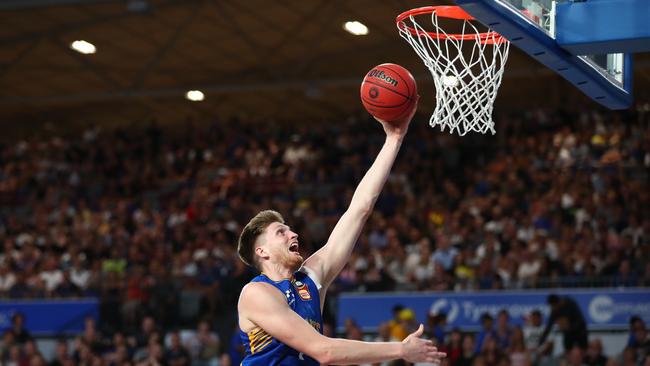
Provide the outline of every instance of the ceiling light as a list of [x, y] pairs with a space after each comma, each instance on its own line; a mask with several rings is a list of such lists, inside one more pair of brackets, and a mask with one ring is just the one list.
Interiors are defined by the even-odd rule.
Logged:
[[350, 33], [354, 35], [367, 35], [368, 33], [368, 28], [362, 23], [358, 21], [349, 21], [344, 24], [343, 28]]
[[191, 90], [186, 93], [186, 98], [191, 101], [200, 101], [204, 100], [204, 93], [198, 90]]
[[77, 40], [73, 42], [72, 42], [70, 46], [72, 49], [83, 54], [94, 54], [96, 51], [96, 47], [91, 43], [84, 40]]

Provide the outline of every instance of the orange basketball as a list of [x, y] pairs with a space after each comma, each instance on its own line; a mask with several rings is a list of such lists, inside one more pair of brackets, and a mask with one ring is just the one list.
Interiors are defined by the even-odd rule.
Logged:
[[372, 68], [366, 75], [363, 80], [360, 91], [362, 103], [369, 113], [379, 119], [387, 121], [394, 121], [404, 117], [409, 113], [414, 106], [417, 93], [417, 86], [413, 77], [410, 72], [401, 66], [390, 63], [385, 63]]

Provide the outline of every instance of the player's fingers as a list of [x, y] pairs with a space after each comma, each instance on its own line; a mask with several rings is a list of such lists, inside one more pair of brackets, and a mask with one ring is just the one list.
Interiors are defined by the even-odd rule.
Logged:
[[423, 333], [424, 327], [423, 329], [423, 324], [420, 324], [417, 330], [413, 333], [412, 334], [416, 337], [420, 337]]
[[411, 110], [409, 114], [409, 117], [412, 118], [416, 112], [418, 107], [418, 104], [419, 96], [417, 96], [414, 102]]
[[427, 357], [425, 361], [425, 362], [435, 364], [439, 364], [441, 361], [438, 359], [434, 357]]
[[426, 347], [426, 349], [427, 353], [431, 355], [433, 357], [439, 358], [443, 358], [447, 356], [448, 355], [444, 352], [438, 352], [438, 349], [435, 347], [428, 346], [430, 347]]

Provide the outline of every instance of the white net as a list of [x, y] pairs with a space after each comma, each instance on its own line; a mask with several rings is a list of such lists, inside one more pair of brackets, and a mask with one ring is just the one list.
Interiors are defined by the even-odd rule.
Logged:
[[439, 124], [442, 131], [449, 129], [449, 133], [455, 132], [462, 136], [471, 131], [479, 132], [484, 134], [489, 131], [495, 135], [494, 123], [492, 119], [493, 106], [502, 77], [509, 50], [509, 42], [494, 32], [481, 33], [475, 24], [470, 20], [458, 19], [462, 24], [461, 34], [448, 34], [439, 25], [439, 17], [434, 10], [431, 14], [433, 29], [432, 35], [418, 24], [412, 14], [398, 23], [398, 27], [401, 37], [407, 40], [429, 69], [433, 77], [436, 90], [436, 106], [430, 121], [432, 128]]

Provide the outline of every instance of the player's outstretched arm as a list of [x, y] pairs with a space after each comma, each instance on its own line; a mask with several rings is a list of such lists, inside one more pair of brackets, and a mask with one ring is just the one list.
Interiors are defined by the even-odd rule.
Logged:
[[410, 362], [430, 362], [437, 363], [447, 355], [438, 351], [430, 340], [419, 338], [423, 331], [423, 326], [409, 336], [402, 342], [365, 342], [325, 337], [314, 329], [310, 324], [298, 315], [288, 306], [285, 298], [277, 289], [267, 283], [250, 283], [243, 290], [238, 304], [240, 319], [261, 328], [267, 333], [281, 342], [315, 359], [322, 364], [342, 365], [380, 362], [402, 358]]
[[353, 196], [349, 207], [339, 220], [332, 232], [326, 244], [305, 261], [304, 266], [315, 272], [323, 286], [322, 294], [340, 272], [346, 263], [365, 223], [372, 210], [389, 174], [409, 125], [417, 108], [417, 99], [412, 110], [403, 120], [391, 122], [380, 121], [386, 133], [386, 140], [375, 160], [357, 187]]

